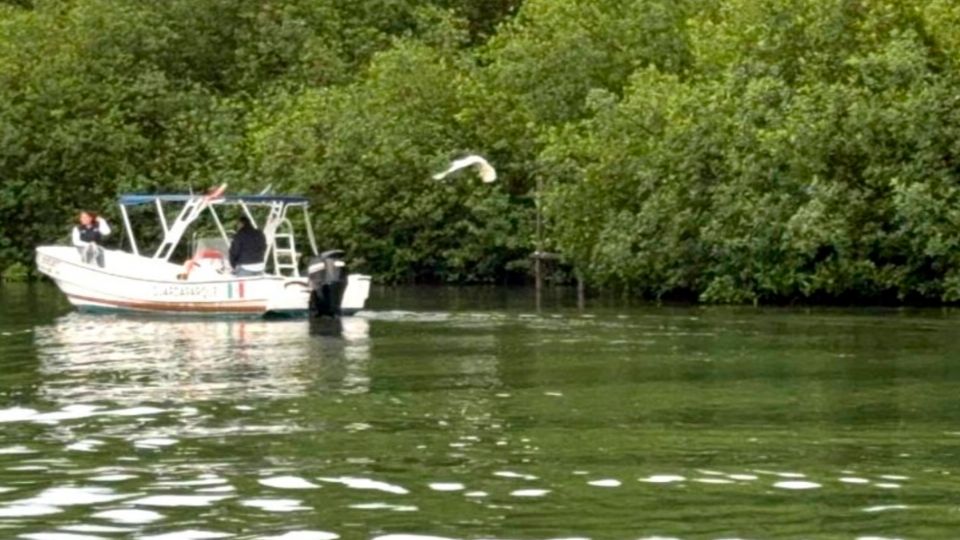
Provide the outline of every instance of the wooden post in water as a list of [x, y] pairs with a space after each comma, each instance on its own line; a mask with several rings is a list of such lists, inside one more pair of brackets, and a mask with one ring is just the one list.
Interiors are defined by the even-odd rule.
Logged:
[[535, 255], [535, 297], [536, 309], [538, 312], [541, 310], [542, 298], [541, 263], [540, 257]]
[[577, 286], [577, 297], [578, 309], [582, 312], [585, 308], [585, 288], [584, 281], [580, 272], [578, 271], [576, 272]]
[[542, 251], [543, 247], [542, 236], [542, 203], [541, 199], [542, 187], [542, 177], [538, 173], [536, 181], [536, 192], [535, 196], [536, 216], [536, 245], [534, 255], [534, 260], [536, 308], [539, 312], [541, 308], [542, 282]]
[[536, 229], [535, 250], [532, 255], [534, 262], [535, 285], [536, 299], [536, 308], [539, 312], [541, 308], [542, 297], [544, 262], [547, 260], [560, 260], [559, 254], [544, 251], [544, 243], [543, 234], [544, 222], [542, 212], [542, 192], [543, 184], [542, 177], [538, 175], [537, 178], [535, 198], [536, 214]]

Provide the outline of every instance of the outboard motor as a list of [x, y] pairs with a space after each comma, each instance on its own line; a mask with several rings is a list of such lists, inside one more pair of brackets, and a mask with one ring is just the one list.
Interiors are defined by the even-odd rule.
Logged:
[[332, 250], [321, 253], [318, 257], [310, 259], [308, 267], [308, 278], [310, 289], [309, 310], [312, 317], [338, 317], [341, 312], [341, 301], [346, 286], [348, 272], [343, 258], [345, 253], [340, 250]]

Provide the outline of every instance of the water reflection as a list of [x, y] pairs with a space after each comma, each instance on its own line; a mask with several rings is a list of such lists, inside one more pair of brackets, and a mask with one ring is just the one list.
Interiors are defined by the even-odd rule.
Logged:
[[[353, 393], [366, 391], [369, 381], [365, 371], [370, 352], [368, 320], [352, 317], [322, 325], [300, 320], [275, 321], [217, 320], [176, 321], [139, 318], [110, 317], [71, 313], [51, 325], [37, 327], [34, 334], [44, 382], [40, 392], [43, 398], [66, 405], [94, 401], [108, 401], [122, 405], [169, 401], [192, 401], [231, 398], [289, 397], [303, 394], [315, 380], [309, 375], [318, 367], [339, 376], [339, 385], [335, 378], [324, 377], [325, 381]], [[89, 415], [90, 411], [66, 410], [55, 414], [79, 417]]]
[[52, 540], [81, 534], [153, 539], [236, 538], [286, 540], [352, 538], [407, 540], [490, 538], [597, 538], [846, 537], [948, 537], [958, 523], [948, 503], [958, 484], [951, 459], [958, 444], [954, 321], [824, 318], [794, 313], [760, 317], [695, 310], [533, 314], [530, 310], [468, 311], [433, 305], [422, 311], [377, 311], [341, 321], [177, 321], [72, 315], [34, 321], [31, 332], [0, 338], [0, 356], [20, 355], [20, 363], [7, 364], [7, 399], [0, 407], [0, 531]]

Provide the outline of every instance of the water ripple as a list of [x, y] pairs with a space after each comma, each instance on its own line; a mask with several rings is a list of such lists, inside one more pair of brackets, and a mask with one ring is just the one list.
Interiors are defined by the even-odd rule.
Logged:
[[61, 508], [49, 505], [31, 504], [18, 504], [14, 503], [6, 506], [0, 507], [0, 517], [26, 517], [41, 516], [59, 513], [63, 511]]
[[349, 508], [364, 510], [387, 510], [397, 512], [415, 512], [419, 510], [417, 506], [409, 505], [400, 505], [381, 502], [372, 502], [370, 503], [358, 503], [349, 505]]
[[618, 480], [614, 479], [601, 479], [597, 480], [593, 480], [588, 482], [589, 485], [597, 487], [604, 487], [608, 488], [617, 487], [621, 486], [622, 483]]
[[126, 508], [122, 509], [106, 510], [93, 514], [93, 517], [122, 524], [145, 524], [164, 519], [164, 515], [154, 511], [139, 509]]
[[511, 471], [498, 471], [493, 473], [494, 477], [495, 476], [506, 478], [520, 479], [529, 481], [538, 479], [536, 476], [528, 474], [524, 474]]
[[335, 540], [341, 537], [337, 534], [323, 531], [314, 531], [307, 530], [303, 531], [291, 531], [280, 535], [260, 537], [260, 540]]
[[776, 487], [781, 489], [796, 490], [803, 490], [816, 489], [822, 487], [820, 484], [808, 481], [782, 481], [772, 484]]
[[171, 507], [201, 507], [210, 506], [214, 503], [230, 497], [224, 496], [192, 495], [154, 495], [130, 501], [131, 504], [146, 506]]
[[652, 475], [645, 478], [640, 479], [641, 482], [654, 483], [670, 483], [681, 482], [685, 481], [685, 477], [679, 475], [663, 474], [656, 475]]
[[342, 477], [322, 477], [318, 480], [331, 483], [338, 483], [353, 489], [372, 490], [377, 490], [397, 494], [409, 494], [408, 490], [402, 487], [384, 482], [360, 477], [352, 477], [344, 476]]
[[105, 537], [82, 534], [48, 532], [41, 532], [39, 533], [33, 533], [23, 534], [18, 537], [30, 540], [107, 540]]
[[882, 505], [874, 506], [863, 508], [864, 512], [872, 513], [883, 512], [893, 510], [902, 510], [910, 508], [908, 505], [900, 504], [895, 504], [891, 505]]
[[547, 495], [552, 490], [546, 489], [523, 489], [521, 490], [515, 490], [510, 493], [511, 496], [518, 497], [541, 497]]
[[191, 529], [186, 530], [147, 536], [140, 536], [137, 540], [212, 540], [233, 537], [233, 534], [213, 531], [208, 531]]
[[258, 508], [265, 511], [272, 512], [293, 512], [309, 510], [311, 508], [303, 506], [301, 501], [294, 499], [266, 498], [259, 498], [257, 499], [251, 499], [241, 500], [240, 504], [244, 506]]
[[437, 482], [435, 483], [430, 483], [429, 485], [430, 489], [437, 491], [451, 492], [452, 491], [460, 491], [466, 488], [462, 483], [447, 483]]
[[310, 489], [319, 488], [320, 486], [302, 478], [294, 476], [277, 476], [275, 477], [263, 478], [258, 480], [259, 483], [265, 486], [280, 489]]

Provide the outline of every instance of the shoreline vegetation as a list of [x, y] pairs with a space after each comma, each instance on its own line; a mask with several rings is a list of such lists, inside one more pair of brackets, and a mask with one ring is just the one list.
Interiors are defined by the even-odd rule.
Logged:
[[[560, 255], [550, 268], [552, 282], [571, 283], [579, 275], [590, 289], [639, 298], [737, 304], [952, 304], [960, 301], [960, 9], [954, 0], [371, 0], [353, 3], [336, 0], [170, 0], [158, 3], [135, 0], [0, 0], [0, 273], [4, 280], [31, 279], [34, 246], [65, 240], [78, 209], [97, 209], [115, 224], [117, 193], [200, 191], [227, 181], [231, 192], [258, 192], [266, 187], [310, 197], [321, 246], [345, 249], [354, 266], [384, 283], [521, 283], [531, 279], [538, 200], [543, 213], [544, 251]], [[439, 183], [430, 176], [468, 152], [483, 154], [497, 169], [500, 179], [489, 186], [467, 174]]]

